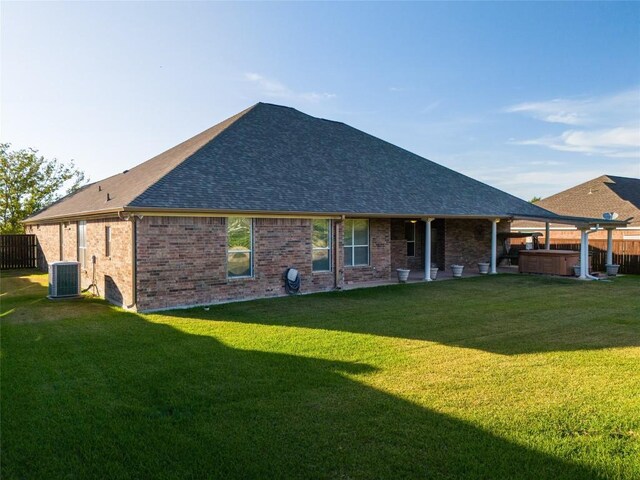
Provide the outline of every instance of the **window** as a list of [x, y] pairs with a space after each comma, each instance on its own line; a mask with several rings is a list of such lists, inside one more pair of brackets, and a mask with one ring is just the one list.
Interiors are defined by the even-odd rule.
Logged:
[[77, 246], [78, 252], [77, 256], [82, 268], [86, 267], [86, 221], [79, 221], [77, 225]]
[[313, 271], [331, 271], [331, 220], [314, 220], [312, 224], [313, 228], [312, 233], [312, 257]]
[[252, 219], [244, 217], [229, 217], [227, 225], [227, 274], [228, 278], [247, 277], [252, 277], [252, 234], [253, 226]]
[[415, 245], [416, 223], [414, 222], [405, 222], [405, 237], [407, 250], [407, 257], [415, 257]]
[[106, 225], [105, 230], [105, 256], [110, 257], [111, 255], [111, 227]]
[[344, 225], [344, 266], [369, 265], [369, 221], [365, 219], [358, 220], [345, 220]]

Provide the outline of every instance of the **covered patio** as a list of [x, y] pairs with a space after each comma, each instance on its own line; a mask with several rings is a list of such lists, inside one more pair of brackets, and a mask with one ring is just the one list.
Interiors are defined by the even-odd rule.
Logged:
[[593, 276], [589, 270], [589, 235], [604, 229], [607, 233], [607, 251], [606, 264], [609, 265], [613, 264], [613, 231], [619, 228], [626, 227], [632, 219], [616, 220], [604, 218], [600, 219], [554, 215], [553, 217], [536, 217], [521, 215], [513, 217], [514, 220], [531, 220], [545, 222], [545, 239], [544, 250], [554, 252], [550, 248], [550, 223], [557, 223], [575, 226], [581, 233], [581, 237], [579, 257], [580, 272], [579, 279], [584, 280], [599, 280], [600, 278]]
[[[391, 219], [391, 274], [390, 281], [395, 281], [395, 270], [400, 269], [410, 269], [409, 281], [432, 281], [430, 273], [432, 267], [438, 267], [437, 281], [452, 278], [451, 264], [460, 264], [465, 266], [463, 277], [480, 275], [476, 264], [484, 262], [489, 264], [489, 274], [506, 273], [518, 273], [517, 266], [498, 266], [503, 246], [499, 240], [510, 232], [510, 224], [513, 220], [534, 219], [545, 223], [545, 244], [538, 247], [537, 242], [533, 242], [536, 249], [548, 257], [561, 254], [560, 250], [550, 250], [549, 223], [563, 223], [575, 226], [581, 231], [582, 240], [579, 256], [580, 274], [579, 278], [583, 280], [595, 280], [599, 278], [591, 275], [589, 261], [589, 235], [594, 232], [605, 229], [608, 235], [607, 264], [612, 264], [613, 249], [612, 234], [614, 229], [626, 226], [629, 220], [614, 220], [559, 216], [550, 212], [550, 216], [526, 217], [522, 215], [513, 215], [506, 217], [476, 217], [460, 218], [424, 217], [413, 219]], [[540, 270], [529, 273], [549, 273], [548, 271]]]

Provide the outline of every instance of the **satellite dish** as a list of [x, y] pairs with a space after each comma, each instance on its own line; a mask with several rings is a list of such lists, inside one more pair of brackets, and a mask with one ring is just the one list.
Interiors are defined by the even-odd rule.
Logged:
[[606, 220], [614, 220], [618, 218], [619, 214], [615, 212], [607, 212], [603, 213], [603, 218]]

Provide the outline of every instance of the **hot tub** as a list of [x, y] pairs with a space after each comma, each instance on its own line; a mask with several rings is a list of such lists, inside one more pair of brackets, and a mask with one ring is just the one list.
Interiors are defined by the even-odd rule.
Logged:
[[569, 250], [549, 250], [542, 249], [538, 250], [521, 250], [519, 253], [519, 273], [533, 273], [568, 276], [573, 275], [573, 266], [579, 263], [580, 252]]

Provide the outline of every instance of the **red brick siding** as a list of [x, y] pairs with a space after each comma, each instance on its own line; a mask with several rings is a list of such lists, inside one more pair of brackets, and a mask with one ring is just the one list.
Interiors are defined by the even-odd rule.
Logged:
[[392, 219], [390, 222], [390, 268], [392, 272], [400, 268], [405, 270], [408, 266], [407, 250], [405, 236], [405, 221], [401, 219]]
[[61, 260], [60, 253], [59, 226], [51, 224], [52, 225], [40, 225], [36, 226], [32, 225], [26, 227], [26, 233], [31, 234], [35, 234], [38, 240], [39, 248], [43, 260], [40, 264], [45, 271], [46, 271], [50, 263]]
[[334, 287], [334, 272], [312, 273], [311, 219], [254, 219], [253, 252], [254, 274], [252, 278], [227, 279], [226, 264], [226, 219], [205, 217], [146, 217], [138, 223], [137, 277], [138, 295], [138, 309], [149, 310], [254, 298], [284, 295], [283, 272], [290, 267], [298, 269], [301, 275], [301, 292], [329, 290]]
[[69, 222], [63, 226], [63, 261], [78, 261], [77, 238], [77, 222]]
[[[424, 269], [424, 252], [425, 222], [419, 221], [414, 224], [415, 232], [415, 255], [411, 257], [407, 256], [407, 267], [411, 270], [417, 270]], [[406, 247], [405, 249], [405, 256], [406, 254]]]
[[[132, 278], [132, 225], [130, 221], [115, 219], [87, 221], [86, 230], [86, 264], [83, 270], [83, 289], [95, 282], [98, 295], [118, 305], [127, 306], [132, 306], [133, 301]], [[106, 242], [105, 229], [106, 225], [111, 227], [111, 249], [110, 256], [106, 257]], [[96, 257], [95, 270], [92, 261], [92, 256]]]
[[[449, 269], [452, 264], [461, 264], [468, 268], [472, 268], [477, 269], [477, 262], [489, 262], [491, 255], [491, 232], [492, 228], [491, 221], [482, 219], [445, 219], [445, 268]], [[508, 232], [510, 228], [509, 222], [502, 221], [497, 224], [497, 232]], [[497, 256], [502, 252], [502, 246], [497, 241]]]
[[[424, 256], [425, 228], [426, 226], [424, 221], [417, 221], [415, 225], [416, 232], [415, 241], [415, 255], [412, 257], [407, 256], [407, 249], [405, 237], [405, 219], [391, 219], [391, 272], [395, 271], [398, 268], [407, 268], [413, 271], [424, 270]], [[444, 219], [436, 220], [432, 221], [432, 238], [433, 242], [432, 255], [432, 265], [436, 265], [442, 267], [444, 260], [443, 250], [444, 240]]]
[[[95, 283], [92, 292], [109, 300], [119, 305], [130, 306], [133, 300], [131, 260], [132, 249], [131, 226], [130, 222], [114, 218], [115, 219], [93, 220], [87, 221], [86, 232], [87, 245], [86, 258], [86, 264], [82, 272], [81, 285], [84, 289]], [[60, 260], [60, 248], [59, 223], [28, 227], [28, 232], [36, 234], [47, 263]], [[63, 261], [77, 261], [77, 222], [70, 222], [63, 225]], [[105, 226], [112, 226], [111, 257], [105, 257]], [[95, 266], [91, 260], [95, 254], [96, 260]]]

